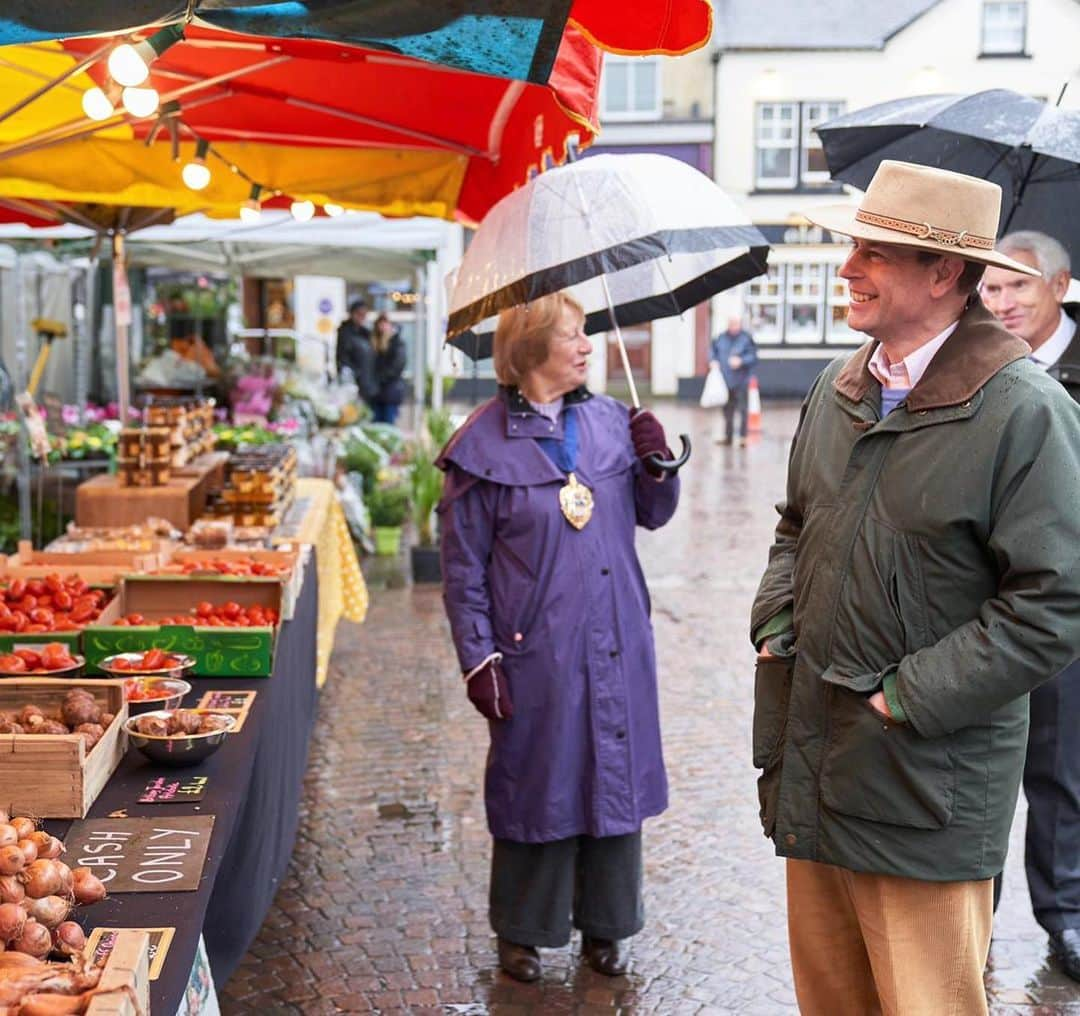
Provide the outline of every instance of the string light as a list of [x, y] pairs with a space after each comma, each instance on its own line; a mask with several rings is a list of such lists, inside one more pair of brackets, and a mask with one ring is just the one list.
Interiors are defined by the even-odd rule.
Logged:
[[343, 214], [345, 210], [341, 205], [333, 203], [324, 203], [323, 209], [327, 216], [335, 218]]
[[262, 186], [253, 182], [249, 195], [239, 210], [239, 215], [242, 221], [249, 224], [257, 223], [261, 217], [261, 200]]
[[206, 163], [206, 159], [209, 149], [209, 141], [200, 138], [197, 142], [194, 159], [183, 166], [181, 173], [184, 184], [189, 188], [195, 191], [200, 191], [207, 187], [211, 179], [211, 172]]
[[111, 97], [102, 88], [95, 86], [83, 93], [81, 102], [83, 111], [88, 118], [95, 121], [103, 121], [115, 114], [115, 101], [120, 97], [115, 88], [109, 90], [114, 93]]
[[129, 87], [123, 89], [121, 97], [124, 108], [133, 116], [139, 118], [149, 117], [157, 111], [159, 103], [159, 95], [155, 88]]
[[184, 27], [178, 23], [163, 27], [148, 38], [137, 43], [121, 43], [109, 55], [107, 65], [110, 74], [116, 82], [123, 86], [134, 87], [142, 84], [149, 75], [151, 64], [170, 47], [184, 38]]
[[290, 210], [292, 215], [297, 222], [307, 222], [315, 215], [315, 207], [314, 203], [308, 200], [294, 200], [291, 205]]

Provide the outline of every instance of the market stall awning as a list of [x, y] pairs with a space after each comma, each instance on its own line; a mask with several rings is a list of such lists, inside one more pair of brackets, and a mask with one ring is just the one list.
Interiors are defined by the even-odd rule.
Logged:
[[[546, 154], [561, 162], [570, 134], [589, 144], [598, 130], [595, 122], [600, 52], [573, 28], [567, 29], [548, 86], [452, 70], [421, 61], [333, 43], [264, 39], [190, 27], [189, 36], [154, 62], [149, 81], [160, 94], [158, 113], [140, 119], [121, 108], [102, 122], [83, 115], [82, 96], [94, 86], [109, 87], [103, 59], [78, 69], [100, 51], [99, 39], [0, 48], [0, 93], [13, 108], [47, 81], [68, 73], [68, 79], [5, 118], [0, 111], [0, 196], [26, 200], [174, 206], [178, 214], [200, 210], [233, 217], [256, 185], [266, 206], [298, 199], [376, 210], [393, 215], [422, 214], [476, 220], [500, 196], [522, 183]], [[198, 193], [183, 186], [180, 166], [194, 158], [198, 138], [213, 145], [206, 163], [213, 173], [209, 185]]]
[[[709, 0], [534, 0], [459, 0], [439, 3], [434, 0], [346, 0], [327, 5], [290, 2], [249, 3], [220, 0], [212, 4], [191, 3], [196, 24], [232, 31], [266, 36], [340, 41], [481, 73], [546, 84], [568, 22], [577, 25], [597, 46], [617, 52], [678, 54], [700, 47], [710, 36], [712, 12]], [[7, 4], [0, 26], [0, 45], [125, 32], [141, 26], [174, 21], [186, 15], [188, 5], [162, 0], [129, 0], [107, 4], [74, 4], [64, 0], [16, 0]]]

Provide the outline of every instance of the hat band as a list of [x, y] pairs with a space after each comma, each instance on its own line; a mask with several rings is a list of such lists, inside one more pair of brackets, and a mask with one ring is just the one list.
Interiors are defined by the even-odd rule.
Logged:
[[855, 219], [865, 224], [873, 225], [886, 229], [905, 233], [922, 240], [931, 240], [946, 246], [971, 247], [989, 250], [994, 249], [994, 239], [963, 231], [957, 232], [932, 226], [929, 222], [914, 222], [893, 217], [879, 215], [860, 208], [856, 212]]

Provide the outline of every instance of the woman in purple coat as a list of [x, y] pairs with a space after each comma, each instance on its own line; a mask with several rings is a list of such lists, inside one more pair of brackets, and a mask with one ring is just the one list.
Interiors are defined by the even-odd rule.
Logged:
[[537, 948], [566, 945], [573, 924], [582, 931], [582, 953], [594, 969], [613, 976], [626, 970], [629, 938], [643, 927], [641, 823], [666, 809], [667, 787], [660, 740], [655, 661], [648, 592], [634, 546], [635, 527], [658, 528], [674, 515], [680, 483], [646, 462], [653, 453], [670, 454], [656, 416], [590, 393], [584, 385], [591, 343], [584, 333], [582, 307], [560, 292], [501, 313], [493, 347], [500, 394], [478, 408], [443, 451], [439, 463], [448, 476], [440, 506], [445, 605], [470, 700], [489, 721], [491, 741], [485, 775], [485, 801], [493, 845], [490, 915], [502, 968], [517, 980], [535, 980], [542, 973]]

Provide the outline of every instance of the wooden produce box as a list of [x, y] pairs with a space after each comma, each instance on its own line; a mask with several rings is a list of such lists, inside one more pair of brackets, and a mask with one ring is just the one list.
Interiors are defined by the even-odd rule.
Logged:
[[[296, 600], [303, 582], [304, 569], [299, 551], [286, 545], [274, 550], [249, 550], [225, 548], [219, 551], [179, 549], [173, 553], [170, 564], [182, 564], [189, 562], [224, 560], [228, 561], [251, 560], [287, 567], [287, 571], [281, 577], [283, 588], [281, 614], [282, 620], [290, 620], [294, 614]], [[217, 578], [230, 578], [210, 573], [202, 573], [198, 577]], [[233, 581], [246, 581], [246, 576], [233, 577]]]
[[149, 1016], [149, 945], [150, 937], [145, 931], [123, 930], [117, 934], [116, 941], [106, 961], [99, 984], [99, 993], [92, 997], [85, 1016]]
[[115, 715], [101, 740], [87, 754], [83, 737], [72, 734], [0, 734], [0, 805], [11, 814], [25, 814], [45, 818], [84, 818], [125, 753], [128, 741], [122, 727], [128, 715], [122, 680], [79, 681], [36, 677], [0, 680], [0, 709], [15, 711], [30, 703], [48, 712], [58, 708], [66, 692], [73, 687], [86, 688]]
[[40, 578], [53, 572], [65, 576], [76, 573], [90, 585], [112, 586], [126, 573], [151, 571], [161, 566], [168, 557], [167, 552], [139, 552], [118, 550], [106, 551], [82, 551], [75, 553], [35, 550], [29, 541], [19, 541], [17, 554], [8, 556], [0, 555], [0, 578]]
[[[272, 671], [276, 629], [272, 626], [236, 628], [180, 625], [160, 625], [153, 623], [156, 618], [194, 614], [196, 604], [205, 600], [217, 604], [234, 601], [245, 607], [259, 605], [272, 608], [281, 614], [284, 584], [274, 578], [201, 578], [166, 576], [129, 576], [122, 580], [117, 597], [110, 603], [97, 621], [83, 631], [83, 651], [89, 673], [100, 673], [99, 663], [107, 656], [122, 652], [141, 652], [154, 648], [192, 656], [196, 661], [192, 671], [197, 676], [232, 677], [268, 677]], [[142, 614], [148, 623], [140, 626], [117, 626], [113, 622], [134, 612]]]
[[206, 502], [206, 475], [172, 476], [166, 485], [155, 487], [123, 487], [116, 476], [96, 476], [80, 484], [76, 491], [76, 523], [81, 527], [111, 527], [138, 524], [151, 517], [164, 518], [178, 529], [186, 531], [194, 520], [204, 513]]

